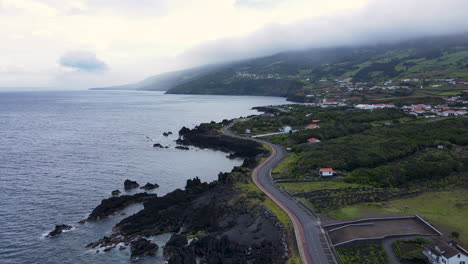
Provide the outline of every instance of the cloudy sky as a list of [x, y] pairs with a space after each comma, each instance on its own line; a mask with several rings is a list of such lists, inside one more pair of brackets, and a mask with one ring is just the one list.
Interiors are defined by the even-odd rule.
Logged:
[[65, 89], [85, 88], [130, 83], [158, 73], [199, 65], [266, 55], [284, 50], [339, 45], [350, 45], [396, 40], [411, 37], [468, 31], [468, 0], [237, 0], [0, 0], [0, 87], [27, 86], [55, 87]]

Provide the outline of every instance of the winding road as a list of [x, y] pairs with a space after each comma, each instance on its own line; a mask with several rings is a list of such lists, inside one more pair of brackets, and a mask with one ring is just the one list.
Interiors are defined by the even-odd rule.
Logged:
[[234, 124], [222, 127], [222, 132], [228, 136], [255, 141], [269, 146], [272, 150], [270, 156], [263, 162], [256, 167], [252, 173], [252, 178], [255, 184], [288, 214], [293, 224], [299, 252], [302, 260], [303, 264], [322, 264], [337, 263], [331, 252], [320, 224], [320, 220], [310, 211], [274, 183], [271, 176], [271, 170], [285, 157], [286, 152], [283, 147], [264, 140], [238, 136], [228, 129]]

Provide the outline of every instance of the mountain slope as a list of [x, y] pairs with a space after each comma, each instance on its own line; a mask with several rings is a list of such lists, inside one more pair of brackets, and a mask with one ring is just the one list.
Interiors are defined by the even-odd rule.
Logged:
[[99, 88], [91, 88], [91, 90], [136, 90], [159, 91], [166, 91], [178, 85], [195, 80], [200, 77], [222, 66], [220, 65], [207, 65], [199, 67], [193, 68], [177, 71], [164, 73], [149, 77], [139, 82], [132, 84]]
[[233, 64], [228, 67], [223, 67], [202, 76], [178, 85], [168, 91], [168, 93], [256, 95], [269, 95], [294, 97], [300, 94], [305, 94], [319, 85], [321, 79], [350, 79], [354, 82], [381, 82], [392, 78], [417, 77], [437, 77], [441, 78], [458, 77], [468, 77], [468, 34], [422, 38], [391, 44], [384, 44], [356, 47], [344, 47], [313, 49], [300, 51], [284, 52], [271, 56], [249, 60]]

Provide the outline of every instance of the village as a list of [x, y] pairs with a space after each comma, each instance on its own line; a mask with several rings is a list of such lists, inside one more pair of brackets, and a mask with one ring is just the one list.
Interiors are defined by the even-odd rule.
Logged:
[[[449, 162], [455, 155], [464, 155], [463, 147], [449, 138], [455, 133], [448, 131], [458, 126], [450, 124], [466, 123], [467, 113], [466, 102], [459, 96], [446, 96], [443, 104], [415, 103], [408, 104], [386, 103], [365, 103], [349, 101], [341, 98], [321, 99], [317, 102], [264, 107], [260, 108], [262, 114], [242, 119], [235, 126], [239, 134], [255, 138], [266, 138], [270, 141], [283, 146], [286, 152], [286, 160], [270, 172], [273, 181], [320, 218], [330, 243], [342, 259], [359, 258], [355, 254], [356, 250], [362, 254], [372, 253], [383, 258], [389, 258], [389, 262], [378, 260], [372, 263], [406, 263], [401, 258], [418, 256], [418, 263], [442, 264], [453, 263], [468, 263], [468, 255], [465, 243], [460, 244], [458, 229], [446, 228], [454, 218], [447, 215], [442, 223], [431, 217], [440, 209], [431, 203], [426, 210], [430, 210], [430, 215], [418, 211], [419, 206], [412, 204], [414, 198], [404, 198], [419, 195], [441, 188], [441, 193], [445, 183], [425, 189], [421, 183], [406, 189], [382, 188], [383, 184], [375, 184], [373, 178], [388, 172], [379, 168], [369, 178], [369, 184], [364, 184], [362, 172], [375, 170], [367, 167], [381, 166], [389, 171], [382, 180], [401, 167], [407, 166], [410, 171], [419, 161], [414, 156], [424, 159], [425, 155], [448, 155], [441, 163]], [[336, 213], [347, 208], [349, 206], [355, 210], [362, 207], [370, 208], [358, 214]], [[381, 159], [396, 149], [401, 149], [402, 153], [386, 160]], [[413, 144], [412, 140], [420, 140], [415, 150], [404, 150]], [[403, 204], [393, 205], [393, 199], [408, 199]], [[367, 163], [366, 159], [378, 160], [382, 164]], [[351, 161], [341, 162], [340, 156]], [[400, 171], [395, 175], [403, 175], [408, 172]], [[375, 207], [383, 213], [374, 213]], [[455, 188], [454, 193], [462, 192]], [[425, 198], [425, 203], [432, 198]], [[420, 134], [420, 139], [415, 138]]]

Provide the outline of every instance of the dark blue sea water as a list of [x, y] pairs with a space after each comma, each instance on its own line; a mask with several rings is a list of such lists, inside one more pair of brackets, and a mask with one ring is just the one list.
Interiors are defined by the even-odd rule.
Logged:
[[[109, 197], [112, 190], [119, 189], [123, 191], [123, 181], [128, 178], [143, 184], [147, 182], [158, 183], [161, 187], [154, 192], [162, 195], [177, 188], [183, 188], [187, 179], [197, 176], [206, 181], [215, 180], [219, 171], [228, 171], [234, 166], [240, 164], [241, 160], [228, 160], [225, 153], [195, 149], [188, 151], [174, 149], [176, 136], [164, 137], [161, 133], [168, 131], [176, 132], [183, 126], [192, 127], [202, 122], [215, 121], [256, 113], [249, 108], [256, 106], [286, 103], [283, 98], [176, 95], [165, 95], [160, 92], [105, 91], [81, 91], [77, 92], [0, 92], [0, 263], [129, 263], [129, 251], [116, 251], [98, 254], [83, 247], [88, 243], [110, 234], [112, 226], [125, 217], [118, 215], [95, 223], [77, 224], [79, 220], [84, 219], [101, 200]], [[45, 234], [53, 228], [55, 224], [72, 224], [75, 228], [54, 238], [44, 238]], [[163, 263], [160, 251], [157, 257], [144, 259], [141, 263]], [[169, 238], [169, 234], [153, 238], [159, 245]], [[151, 146], [157, 142], [172, 147], [168, 149], [155, 149]], [[141, 204], [126, 209], [127, 215], [141, 209]]]

